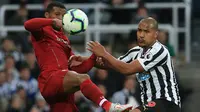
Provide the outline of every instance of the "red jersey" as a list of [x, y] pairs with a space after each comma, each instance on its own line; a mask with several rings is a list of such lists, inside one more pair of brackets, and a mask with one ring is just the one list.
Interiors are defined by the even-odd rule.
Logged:
[[[68, 60], [71, 55], [73, 55], [69, 40], [65, 35], [63, 31], [58, 31], [53, 29], [52, 26], [53, 21], [52, 19], [42, 18], [36, 18], [26, 21], [24, 25], [26, 29], [27, 30], [31, 32], [31, 38], [36, 57], [41, 71], [40, 77], [47, 79], [50, 73], [51, 72], [59, 70], [64, 70], [62, 69], [68, 70]], [[94, 59], [96, 58], [93, 54], [91, 57], [79, 66], [71, 68], [73, 70], [80, 73], [85, 73], [89, 71], [94, 65]], [[47, 73], [48, 71], [48, 75]]]

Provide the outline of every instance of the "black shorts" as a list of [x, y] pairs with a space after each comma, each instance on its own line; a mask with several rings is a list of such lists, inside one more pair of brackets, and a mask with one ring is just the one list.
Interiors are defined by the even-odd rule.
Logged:
[[181, 111], [180, 107], [173, 102], [167, 101], [168, 100], [158, 99], [160, 100], [155, 100], [151, 102], [149, 102], [149, 103], [142, 106], [137, 107], [137, 109], [138, 109], [142, 112], [181, 112]]

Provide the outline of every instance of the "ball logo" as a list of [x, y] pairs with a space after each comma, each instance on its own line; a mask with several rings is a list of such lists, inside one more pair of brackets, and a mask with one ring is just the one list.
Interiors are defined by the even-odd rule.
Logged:
[[153, 56], [151, 53], [149, 53], [145, 55], [145, 59], [149, 61], [150, 60], [152, 60]]

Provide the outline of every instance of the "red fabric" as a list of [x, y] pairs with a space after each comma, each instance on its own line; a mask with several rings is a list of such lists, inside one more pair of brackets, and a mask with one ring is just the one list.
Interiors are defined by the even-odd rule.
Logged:
[[[31, 38], [33, 46], [37, 60], [38, 63], [42, 72], [45, 71], [53, 71], [57, 70], [68, 69], [68, 61], [69, 57], [73, 54], [71, 48], [70, 43], [68, 39], [62, 31], [57, 31], [52, 28], [50, 22], [51, 24], [51, 20], [50, 19], [46, 19], [36, 18], [37, 19], [32, 19], [26, 22], [25, 25], [26, 29], [27, 29], [34, 32], [31, 32]], [[36, 31], [33, 29], [38, 29], [36, 28], [40, 28], [41, 29]], [[46, 78], [49, 76], [46, 73], [47, 76], [43, 76]]]
[[53, 22], [52, 19], [40, 18], [33, 18], [35, 19], [31, 19], [25, 22], [24, 25], [25, 29], [31, 32], [39, 30], [44, 27], [47, 26], [52, 25]]
[[71, 70], [75, 71], [79, 73], [86, 73], [90, 71], [94, 66], [95, 64], [96, 57], [93, 53], [91, 56], [80, 65], [72, 67], [71, 66]]
[[[39, 88], [42, 95], [50, 106], [51, 110], [51, 112], [78, 112], [78, 110], [75, 104], [74, 99], [74, 94], [66, 94], [64, 93], [63, 82], [64, 77], [68, 71], [62, 70], [60, 70], [55, 72], [49, 73], [50, 75], [47, 81], [43, 80], [40, 76], [38, 79], [39, 83]], [[45, 83], [41, 83], [44, 81], [45, 81]]]
[[41, 72], [38, 79], [39, 87], [40, 91], [45, 99], [50, 105], [51, 108], [53, 112], [72, 112], [77, 111], [76, 107], [74, 103], [74, 95], [72, 94], [67, 94], [63, 92], [63, 80], [64, 76], [68, 70], [68, 60], [69, 58], [73, 53], [71, 49], [70, 43], [68, 39], [62, 31], [57, 31], [52, 28], [52, 21], [51, 19], [39, 18], [34, 18], [36, 19], [27, 20], [29, 21], [25, 22], [24, 26], [27, 30], [31, 32], [31, 37], [32, 43], [39, 67]]
[[[95, 103], [96, 105], [100, 105], [99, 104], [102, 99], [105, 99], [102, 92], [101, 91], [90, 79], [88, 79], [83, 82], [82, 83], [80, 86], [80, 89], [84, 96]], [[107, 110], [108, 110], [111, 104], [109, 101], [108, 101], [104, 102], [104, 103], [102, 107]]]

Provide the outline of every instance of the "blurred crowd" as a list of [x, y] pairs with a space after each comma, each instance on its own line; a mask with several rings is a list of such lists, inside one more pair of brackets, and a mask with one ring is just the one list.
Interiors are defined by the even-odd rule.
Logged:
[[[48, 105], [43, 98], [39, 92], [37, 78], [40, 72], [39, 68], [37, 64], [36, 59], [30, 40], [30, 34], [27, 32], [8, 32], [8, 35], [6, 37], [2, 37], [0, 43], [1, 43], [0, 52], [0, 112], [49, 112], [50, 110]], [[113, 70], [105, 70], [94, 68], [89, 73], [92, 80], [102, 91], [107, 98], [113, 102], [123, 104], [128, 104], [137, 105], [141, 104], [140, 97], [140, 89], [134, 76], [134, 75], [127, 77]], [[148, 0], [144, 1], [140, 0], [76, 0], [56, 0], [65, 3], [95, 3], [100, 2], [108, 4], [112, 6], [117, 5], [128, 3], [135, 2], [139, 4], [137, 9], [129, 10], [122, 10], [116, 9], [108, 10], [104, 10], [105, 14], [107, 13], [109, 16], [104, 15], [108, 19], [101, 20], [102, 24], [124, 24], [137, 23], [143, 18], [148, 16], [152, 16], [162, 22], [172, 22], [169, 18], [162, 17], [161, 12], [148, 10], [145, 6], [145, 2], [159, 2], [160, 0]], [[43, 17], [44, 10], [33, 11], [27, 10], [26, 4], [40, 3], [44, 5], [44, 9], [51, 0], [45, 0], [42, 3], [41, 0], [9, 0], [5, 1], [1, 0], [0, 4], [19, 4], [19, 9], [15, 11], [8, 11], [5, 16], [5, 25], [22, 25], [27, 20], [34, 17]], [[106, 48], [109, 52], [117, 57], [122, 54], [126, 53], [129, 49], [137, 45], [136, 40], [136, 31], [132, 30], [129, 34], [125, 35], [119, 34], [114, 34], [115, 39], [116, 43], [113, 45], [106, 41], [101, 42], [106, 46]], [[75, 96], [75, 100], [77, 105], [81, 112], [104, 112], [102, 109], [95, 105], [84, 97], [80, 92], [76, 92]], [[172, 46], [168, 43], [168, 35], [166, 31], [160, 31], [158, 40], [165, 45], [169, 50], [170, 54], [173, 58], [174, 62], [176, 62], [176, 55], [174, 51]], [[183, 88], [180, 83], [180, 88], [182, 101], [193, 91]], [[88, 15], [92, 22], [92, 12], [87, 11]], [[162, 0], [163, 1], [170, 1], [172, 0]], [[78, 52], [75, 48], [74, 52]], [[166, 11], [169, 13], [171, 11]], [[73, 41], [72, 44], [73, 47]]]

